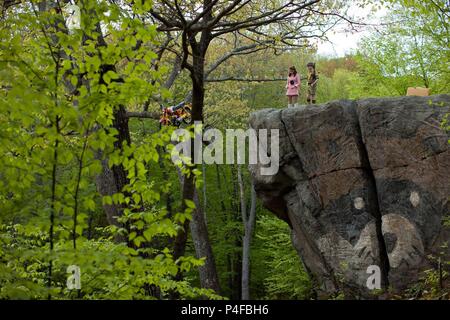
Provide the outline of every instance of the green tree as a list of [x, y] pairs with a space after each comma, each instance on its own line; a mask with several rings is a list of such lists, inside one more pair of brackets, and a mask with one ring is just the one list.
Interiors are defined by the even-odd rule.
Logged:
[[358, 76], [353, 79], [354, 84], [351, 89], [351, 97], [374, 96], [405, 95], [407, 87], [418, 86], [430, 88], [433, 94], [448, 92], [448, 87], [450, 82], [449, 19], [449, 10], [446, 1], [384, 0], [389, 12], [384, 19], [385, 27], [379, 28], [361, 42], [357, 58], [359, 67]]
[[290, 228], [286, 223], [271, 215], [261, 215], [257, 221], [256, 241], [261, 244], [253, 255], [253, 259], [258, 258], [258, 265], [262, 264], [263, 271], [265, 275], [263, 282], [264, 290], [264, 298], [269, 299], [310, 299], [313, 295], [313, 285], [300, 260], [298, 254], [292, 246], [290, 235]]
[[[3, 40], [0, 49], [0, 132], [1, 137], [0, 152], [0, 298], [57, 299], [79, 298], [90, 299], [129, 299], [166, 298], [175, 293], [182, 297], [215, 296], [209, 291], [195, 288], [188, 282], [174, 280], [177, 274], [201, 265], [203, 261], [188, 256], [174, 257], [166, 239], [178, 234], [180, 224], [191, 217], [193, 205], [188, 203], [186, 209], [169, 215], [166, 207], [159, 202], [164, 189], [157, 189], [148, 168], [159, 161], [158, 148], [169, 146], [170, 131], [164, 130], [147, 137], [139, 145], [126, 140], [117, 148], [120, 132], [115, 128], [116, 114], [121, 108], [143, 102], [149, 94], [156, 94], [159, 88], [144, 79], [160, 77], [157, 71], [152, 71], [152, 63], [155, 53], [147, 47], [136, 48], [136, 41], [152, 44], [157, 42], [156, 27], [147, 25], [131, 16], [123, 16], [118, 6], [109, 2], [83, 3], [82, 10], [90, 14], [84, 16], [81, 30], [67, 31], [59, 4], [50, 9], [42, 5], [41, 1], [19, 4], [6, 14], [0, 25], [0, 36]], [[95, 190], [94, 180], [103, 170], [102, 162], [111, 170], [120, 166], [126, 175], [123, 187], [113, 194], [101, 197]], [[107, 206], [115, 205], [121, 208], [122, 214], [115, 224], [92, 227], [92, 220], [103, 204]], [[71, 291], [66, 288], [67, 268], [70, 264], [81, 267], [81, 290]], [[102, 45], [98, 45], [99, 25], [109, 34]], [[148, 9], [148, 4], [135, 5], [134, 10]], [[105, 66], [121, 66], [106, 69]]]

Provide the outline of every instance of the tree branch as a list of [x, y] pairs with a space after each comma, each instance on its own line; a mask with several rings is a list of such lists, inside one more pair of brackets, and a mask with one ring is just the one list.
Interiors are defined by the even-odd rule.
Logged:
[[269, 82], [286, 81], [286, 78], [267, 78], [269, 79], [261, 78], [246, 78], [230, 76], [229, 77], [215, 78], [208, 79], [210, 78], [205, 79], [206, 82], [224, 82], [228, 81], [245, 82]]
[[158, 112], [151, 112], [147, 111], [139, 112], [133, 112], [127, 111], [126, 113], [126, 117], [129, 118], [146, 118], [159, 120], [160, 118], [160, 113]]

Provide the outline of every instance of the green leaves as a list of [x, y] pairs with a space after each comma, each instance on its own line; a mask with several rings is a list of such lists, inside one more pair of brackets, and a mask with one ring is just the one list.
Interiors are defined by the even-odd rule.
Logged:
[[448, 24], [448, 19], [442, 20], [442, 13], [438, 6], [445, 7], [444, 1], [436, 1], [433, 5], [429, 2], [412, 0], [405, 1], [400, 0], [383, 1], [389, 5], [388, 13], [384, 19], [388, 25], [379, 32], [375, 32], [363, 39], [360, 44], [358, 60], [360, 67], [360, 77], [354, 80], [354, 90], [358, 93], [352, 96], [376, 96], [405, 95], [408, 87], [414, 87], [418, 86], [431, 88], [432, 94], [446, 93], [450, 80], [447, 70], [450, 62], [450, 57], [446, 49], [449, 43]]
[[187, 199], [183, 200], [185, 201], [187, 207], [191, 209], [195, 209], [195, 203], [192, 201]]
[[115, 80], [119, 78], [119, 75], [116, 73], [110, 70], [103, 74], [103, 79], [107, 85], [111, 83], [111, 80]]
[[296, 251], [291, 245], [290, 232], [289, 227], [282, 221], [272, 216], [261, 216], [257, 223], [257, 228], [256, 241], [263, 243], [255, 254], [264, 263], [266, 275], [264, 279], [264, 285], [266, 293], [268, 299], [308, 299], [311, 294], [312, 284], [307, 273], [303, 268]]
[[[54, 11], [34, 13], [29, 6], [21, 6], [16, 15], [7, 15], [0, 27], [2, 42], [0, 53], [0, 218], [0, 298], [46, 299], [50, 293], [54, 299], [76, 298], [66, 287], [67, 265], [80, 266], [82, 277], [82, 299], [154, 299], [143, 288], [150, 285], [160, 288], [163, 299], [170, 292], [179, 291], [182, 297], [197, 297], [211, 292], [194, 289], [190, 283], [172, 280], [177, 272], [190, 270], [203, 262], [192, 257], [175, 262], [168, 247], [154, 243], [165, 243], [179, 231], [179, 222], [190, 218], [190, 212], [170, 215], [161, 204], [161, 191], [168, 192], [154, 176], [153, 166], [158, 165], [159, 157], [158, 148], [169, 144], [170, 132], [163, 131], [144, 137], [140, 144], [130, 143], [118, 148], [118, 131], [112, 127], [116, 111], [120, 108], [129, 109], [141, 104], [160, 89], [154, 83], [162, 74], [151, 65], [157, 56], [154, 50], [158, 35], [155, 27], [129, 15], [121, 7], [111, 2], [83, 2], [83, 39], [80, 32], [68, 33], [61, 24], [62, 17]], [[126, 171], [127, 182], [123, 190], [114, 190], [114, 180], [107, 184], [113, 191], [102, 197], [98, 193], [97, 178], [106, 171], [111, 170], [118, 165]], [[107, 226], [105, 210], [113, 208], [117, 213], [117, 226]], [[143, 0], [142, 4], [133, 4], [134, 9], [148, 12], [152, 2]], [[50, 264], [52, 269], [52, 276], [48, 284]], [[102, 32], [107, 30], [107, 36], [99, 33], [100, 24]], [[138, 47], [138, 39], [144, 43]]]

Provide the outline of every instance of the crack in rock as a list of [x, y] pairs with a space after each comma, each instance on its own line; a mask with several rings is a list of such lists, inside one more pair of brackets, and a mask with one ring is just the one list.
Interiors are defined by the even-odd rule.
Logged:
[[450, 113], [450, 95], [440, 95], [429, 97], [407, 97], [333, 101], [327, 104], [281, 110], [267, 109], [252, 114], [249, 125], [256, 129], [280, 129], [280, 171], [271, 177], [259, 175], [259, 164], [249, 166], [257, 193], [266, 207], [288, 223], [292, 228], [294, 244], [306, 269], [314, 277], [320, 293], [331, 294], [343, 289], [347, 295], [357, 297], [371, 297], [371, 291], [366, 287], [367, 269], [370, 265], [378, 265], [381, 269], [383, 285], [391, 287], [395, 291], [402, 290], [417, 281], [420, 271], [431, 266], [427, 256], [438, 251], [441, 244], [449, 239], [448, 231], [442, 227], [442, 218], [450, 209], [448, 195], [450, 191], [450, 156], [447, 133], [426, 123], [439, 123], [446, 113]]

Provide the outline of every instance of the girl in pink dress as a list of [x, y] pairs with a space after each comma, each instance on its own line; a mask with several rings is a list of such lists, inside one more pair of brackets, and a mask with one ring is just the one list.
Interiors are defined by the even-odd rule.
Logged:
[[298, 100], [300, 84], [300, 78], [294, 66], [290, 66], [289, 70], [286, 87], [287, 91], [286, 94], [288, 98], [288, 107], [298, 106], [297, 102]]

